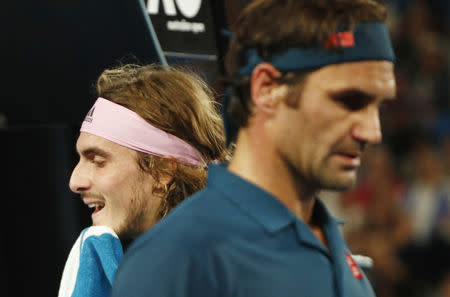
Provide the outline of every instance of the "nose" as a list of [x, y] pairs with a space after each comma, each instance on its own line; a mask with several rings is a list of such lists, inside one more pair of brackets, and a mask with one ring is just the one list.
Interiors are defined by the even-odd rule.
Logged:
[[91, 186], [91, 182], [85, 171], [83, 169], [83, 165], [82, 167], [81, 162], [79, 162], [76, 166], [73, 171], [69, 182], [69, 186], [71, 190], [75, 193], [81, 193], [84, 191], [88, 190]]
[[356, 139], [361, 142], [366, 143], [371, 143], [373, 144], [380, 143], [382, 139], [382, 135], [380, 122], [379, 109], [377, 106], [371, 106], [362, 111], [359, 116], [359, 120], [352, 128], [351, 135]]

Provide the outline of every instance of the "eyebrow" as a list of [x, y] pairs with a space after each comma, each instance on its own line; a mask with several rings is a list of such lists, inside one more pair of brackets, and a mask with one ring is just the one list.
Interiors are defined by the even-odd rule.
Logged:
[[[352, 96], [360, 98], [366, 101], [372, 101], [376, 99], [377, 97], [375, 94], [369, 93], [357, 88], [349, 88], [347, 89], [339, 90], [330, 92], [330, 95], [334, 97], [341, 97], [343, 98], [347, 96]], [[386, 97], [381, 98], [384, 100], [395, 100], [395, 96], [392, 97], [390, 96]]]
[[329, 93], [333, 96], [345, 97], [346, 96], [357, 96], [368, 100], [373, 99], [375, 99], [375, 96], [372, 94], [368, 93], [356, 88], [351, 88], [347, 89], [343, 89], [336, 91], [332, 91]]
[[109, 157], [110, 155], [109, 153], [99, 148], [95, 147], [91, 147], [84, 149], [78, 154], [85, 156], [94, 155], [98, 155], [105, 158]]

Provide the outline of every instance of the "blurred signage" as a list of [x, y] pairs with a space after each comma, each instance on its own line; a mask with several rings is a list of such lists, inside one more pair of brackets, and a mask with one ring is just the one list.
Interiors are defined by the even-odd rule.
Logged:
[[216, 59], [217, 55], [216, 33], [210, 0], [148, 0], [147, 5], [147, 10], [163, 50], [166, 56], [173, 56], [188, 57], [211, 60]]

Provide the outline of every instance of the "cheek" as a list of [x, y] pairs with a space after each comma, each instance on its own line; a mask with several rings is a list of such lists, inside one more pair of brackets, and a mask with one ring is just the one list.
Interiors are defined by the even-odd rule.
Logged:
[[307, 125], [311, 135], [317, 144], [325, 145], [327, 147], [335, 145], [342, 141], [350, 133], [352, 119], [348, 111], [344, 110], [331, 102], [326, 102], [310, 109], [306, 114], [306, 118], [305, 125]]
[[340, 119], [331, 113], [325, 112], [310, 112], [304, 122], [303, 141], [299, 144], [301, 152], [300, 153], [305, 166], [310, 166], [313, 168], [318, 168], [323, 166], [327, 161], [330, 154], [344, 142], [348, 133], [349, 129], [345, 128], [346, 124], [343, 123], [344, 119]]
[[104, 182], [102, 185], [103, 194], [113, 203], [119, 207], [128, 208], [126, 207], [132, 202], [130, 201], [134, 195], [136, 191], [136, 182], [137, 178], [136, 173], [132, 171], [122, 170], [104, 177]]

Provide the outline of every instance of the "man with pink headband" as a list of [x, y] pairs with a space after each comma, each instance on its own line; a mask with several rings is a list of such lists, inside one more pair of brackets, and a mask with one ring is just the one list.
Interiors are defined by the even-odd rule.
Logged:
[[127, 252], [117, 272], [112, 297], [132, 296], [185, 297], [229, 297], [233, 296], [266, 297], [374, 297], [374, 292], [364, 272], [342, 238], [338, 223], [317, 196], [322, 189], [347, 190], [355, 184], [362, 153], [367, 145], [381, 141], [379, 106], [395, 96], [394, 55], [385, 21], [388, 10], [376, 0], [253, 0], [243, 11], [237, 20], [225, 64], [230, 86], [223, 103], [223, 116], [228, 141], [235, 141], [234, 155], [226, 166], [210, 165], [207, 187], [187, 200], [159, 224], [141, 236]]
[[84, 230], [73, 247], [64, 271], [58, 296], [108, 296], [115, 271], [122, 256], [122, 241], [132, 240], [155, 224], [180, 202], [205, 186], [208, 162], [222, 159], [225, 155], [222, 121], [214, 103], [211, 91], [200, 78], [186, 70], [173, 68], [167, 71], [155, 65], [142, 66], [126, 65], [115, 69], [105, 70], [97, 81], [98, 98], [83, 120], [76, 146], [80, 159], [71, 176], [70, 187], [73, 192], [80, 194], [82, 202], [93, 210], [92, 217], [93, 226]]

